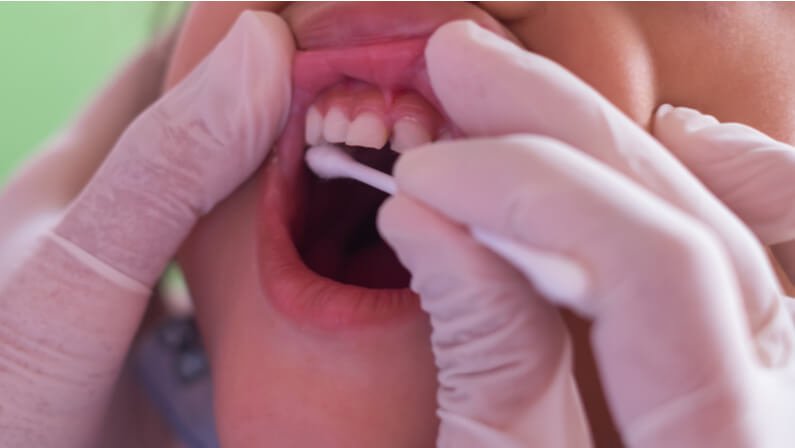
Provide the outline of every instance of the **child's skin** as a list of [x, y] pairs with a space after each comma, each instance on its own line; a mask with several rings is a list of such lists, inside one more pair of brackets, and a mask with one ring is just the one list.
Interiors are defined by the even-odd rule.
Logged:
[[[290, 443], [302, 447], [335, 440], [341, 446], [433, 446], [436, 425], [434, 410], [435, 369], [427, 346], [428, 328], [423, 319], [357, 336], [328, 337], [303, 333], [300, 348], [287, 354], [281, 351], [286, 341], [298, 337], [285, 319], [262, 304], [255, 272], [249, 268], [254, 261], [251, 245], [258, 180], [254, 179], [203, 220], [183, 248], [180, 258], [195, 296], [199, 322], [213, 362], [219, 430], [224, 447]], [[744, 122], [778, 139], [795, 143], [794, 97], [787, 95], [795, 86], [795, 61], [790, 56], [795, 48], [795, 36], [782, 30], [791, 29], [795, 11], [791, 5], [709, 4], [643, 5], [627, 4], [538, 4], [530, 5], [484, 5], [525, 47], [556, 61], [589, 83], [637, 122], [648, 128], [653, 111], [663, 102], [693, 107], [726, 121]], [[192, 10], [172, 60], [168, 86], [182, 77], [226, 31], [244, 5], [195, 5]], [[578, 376], [597, 442], [615, 447], [615, 436], [604, 408], [588, 351], [584, 324], [572, 320], [578, 340]], [[280, 10], [282, 5], [264, 4], [257, 7]]]

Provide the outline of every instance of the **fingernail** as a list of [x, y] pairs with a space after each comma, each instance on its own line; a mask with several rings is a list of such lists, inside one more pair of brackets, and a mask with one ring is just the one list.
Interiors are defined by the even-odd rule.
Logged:
[[658, 107], [657, 112], [657, 117], [660, 118], [666, 115], [675, 109], [671, 104], [663, 104]]
[[669, 104], [664, 104], [658, 107], [655, 118], [660, 119], [672, 116], [682, 127], [685, 131], [690, 133], [695, 132], [707, 127], [721, 124], [716, 118], [710, 115], [704, 114], [694, 109], [686, 107], [675, 107]]
[[685, 129], [689, 132], [695, 132], [708, 127], [720, 125], [720, 122], [713, 116], [704, 114], [694, 109], [681, 107], [677, 109], [677, 113], [684, 122]]

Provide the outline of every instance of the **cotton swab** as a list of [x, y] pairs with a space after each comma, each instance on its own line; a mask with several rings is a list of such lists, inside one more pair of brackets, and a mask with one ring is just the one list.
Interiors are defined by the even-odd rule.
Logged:
[[[588, 285], [587, 276], [584, 269], [574, 261], [562, 256], [528, 248], [492, 233], [476, 228], [470, 229], [474, 239], [511, 262], [532, 280], [533, 284], [539, 292], [562, 300], [577, 301], [585, 295]], [[336, 178], [352, 178], [392, 195], [397, 191], [393, 177], [358, 162], [340, 148], [333, 145], [320, 145], [308, 149], [305, 156], [307, 164], [319, 177], [327, 179]]]
[[337, 146], [329, 145], [311, 147], [306, 153], [305, 158], [306, 163], [315, 174], [322, 178], [329, 179], [342, 177], [354, 179], [394, 196], [397, 189], [393, 178], [388, 175], [366, 165], [357, 162], [354, 158]]

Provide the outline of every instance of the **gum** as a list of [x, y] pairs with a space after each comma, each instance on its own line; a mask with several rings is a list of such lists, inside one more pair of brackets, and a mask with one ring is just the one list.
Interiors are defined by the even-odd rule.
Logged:
[[296, 91], [313, 98], [324, 89], [348, 79], [359, 80], [379, 87], [383, 90], [415, 90], [438, 106], [429, 83], [424, 57], [424, 49], [428, 39], [422, 38], [397, 42], [349, 48], [336, 48], [297, 52], [294, 62], [294, 87]]
[[451, 137], [456, 137], [461, 135], [446, 115], [432, 89], [423, 52], [428, 38], [424, 37], [357, 47], [320, 49], [316, 50], [299, 51], [295, 54], [293, 70], [293, 96], [290, 114], [277, 150], [282, 170], [289, 179], [298, 178], [303, 166], [304, 132], [306, 111], [323, 91], [341, 83], [354, 81], [370, 84], [386, 92], [387, 99], [394, 92], [415, 92], [439, 113], [439, 126], [433, 127]]

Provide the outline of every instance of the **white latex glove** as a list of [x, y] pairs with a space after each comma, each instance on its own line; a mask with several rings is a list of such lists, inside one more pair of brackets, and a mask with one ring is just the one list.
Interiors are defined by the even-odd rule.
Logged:
[[176, 27], [168, 33], [156, 38], [131, 58], [67, 125], [37, 149], [35, 156], [16, 171], [0, 192], [0, 283], [19, 261], [19, 254], [28, 252], [32, 243], [55, 222], [85, 186], [131, 121], [159, 98], [162, 89], [164, 76], [177, 32]]
[[[412, 284], [433, 324], [432, 344], [439, 369], [440, 447], [586, 446], [577, 400], [564, 385], [571, 382], [569, 343], [550, 304], [563, 305], [594, 321], [591, 338], [609, 404], [625, 442], [632, 447], [791, 447], [795, 433], [789, 420], [795, 416], [794, 326], [783, 306], [785, 298], [757, 238], [662, 146], [584, 82], [553, 62], [523, 50], [467, 21], [444, 25], [431, 38], [425, 51], [432, 85], [449, 117], [472, 139], [431, 144], [402, 155], [394, 170], [399, 192], [381, 208], [378, 228], [413, 275]], [[549, 291], [542, 297], [522, 275], [470, 237], [468, 227], [484, 229], [531, 248], [567, 257], [587, 271], [590, 286], [583, 296], [563, 297]]]
[[773, 252], [791, 282], [795, 282], [795, 194], [795, 148], [775, 140], [752, 128], [738, 123], [720, 123], [713, 117], [688, 108], [665, 105], [659, 108], [653, 123], [653, 134], [695, 175], [755, 233], [762, 243], [771, 246]]
[[31, 254], [21, 254], [18, 266], [0, 286], [0, 447], [89, 447], [103, 416], [104, 409], [155, 280], [196, 221], [260, 167], [285, 122], [290, 103], [293, 38], [286, 24], [274, 13], [243, 13], [225, 38], [191, 74], [137, 118], [123, 134], [106, 160], [54, 227], [39, 240]]

